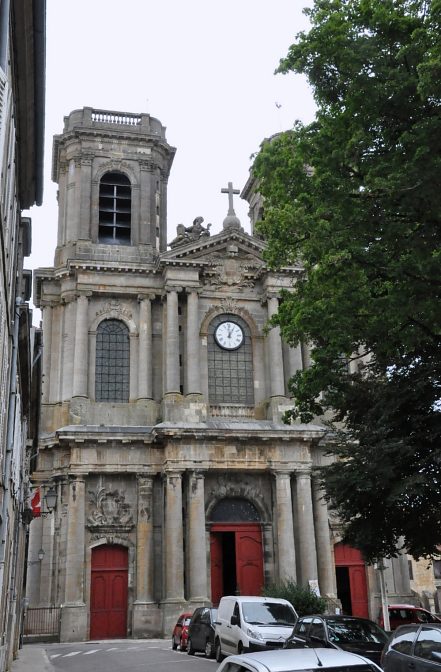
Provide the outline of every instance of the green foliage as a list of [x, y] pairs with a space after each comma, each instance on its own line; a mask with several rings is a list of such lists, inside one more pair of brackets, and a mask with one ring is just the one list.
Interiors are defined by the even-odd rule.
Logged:
[[345, 523], [345, 540], [360, 548], [369, 560], [395, 554], [397, 545], [405, 545], [415, 557], [433, 555], [441, 539], [441, 309], [441, 0], [318, 0], [306, 11], [312, 24], [308, 33], [300, 33], [277, 72], [306, 74], [313, 89], [317, 107], [316, 121], [307, 126], [297, 122], [292, 129], [263, 144], [253, 166], [265, 204], [265, 218], [259, 229], [268, 242], [267, 261], [271, 267], [298, 266], [295, 291], [284, 293], [278, 315], [273, 320], [289, 343], [307, 342], [313, 345], [311, 368], [295, 376], [291, 384], [297, 414], [304, 423], [327, 411], [336, 423], [345, 422], [345, 434], [330, 423], [335, 432], [331, 452], [341, 460], [321, 472], [330, 502]]
[[317, 596], [315, 592], [308, 586], [301, 586], [292, 580], [284, 580], [286, 581], [275, 582], [271, 584], [263, 590], [262, 595], [267, 597], [282, 598], [288, 600], [294, 607], [299, 616], [314, 614], [324, 613], [326, 609], [326, 601], [324, 598]]

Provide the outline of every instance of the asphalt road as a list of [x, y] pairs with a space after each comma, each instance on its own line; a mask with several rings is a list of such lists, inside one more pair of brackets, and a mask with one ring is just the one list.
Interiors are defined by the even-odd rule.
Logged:
[[91, 642], [75, 644], [56, 644], [44, 646], [49, 661], [55, 672], [136, 672], [140, 671], [147, 672], [216, 672], [218, 665], [215, 660], [205, 658], [204, 654], [198, 654], [191, 656], [184, 652], [172, 650], [170, 640], [114, 640], [110, 641]]

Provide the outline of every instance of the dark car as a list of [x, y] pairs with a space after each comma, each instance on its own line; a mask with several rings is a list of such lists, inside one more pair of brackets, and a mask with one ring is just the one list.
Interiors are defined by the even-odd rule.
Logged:
[[187, 653], [192, 656], [196, 652], [204, 652], [206, 657], [210, 658], [214, 657], [214, 641], [215, 623], [217, 616], [217, 609], [205, 607], [199, 607], [194, 612], [189, 625], [187, 645]]
[[180, 615], [173, 630], [172, 637], [172, 648], [176, 650], [179, 645], [181, 651], [185, 651], [187, 647], [188, 627], [192, 616], [192, 612], [185, 612]]
[[[412, 623], [424, 623], [441, 622], [441, 619], [436, 615], [425, 609], [424, 608], [409, 604], [394, 604], [388, 606], [389, 619], [390, 625], [390, 630], [393, 631], [399, 626]], [[383, 626], [383, 615], [380, 611], [379, 623], [382, 628]]]
[[410, 624], [399, 626], [391, 636], [383, 652], [381, 663], [386, 672], [403, 672], [409, 670], [416, 672], [441, 672], [441, 623], [429, 623], [425, 624]]
[[388, 640], [386, 632], [375, 623], [367, 619], [342, 615], [312, 615], [299, 618], [290, 637], [286, 640], [284, 648], [318, 648], [322, 647], [338, 649], [362, 655], [379, 664], [382, 650]]

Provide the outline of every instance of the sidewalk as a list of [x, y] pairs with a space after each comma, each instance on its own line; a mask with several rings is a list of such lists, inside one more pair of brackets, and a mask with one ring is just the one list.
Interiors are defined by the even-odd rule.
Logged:
[[44, 646], [40, 644], [26, 644], [19, 650], [17, 659], [13, 661], [11, 668], [11, 672], [51, 672], [54, 668], [50, 663], [46, 654]]

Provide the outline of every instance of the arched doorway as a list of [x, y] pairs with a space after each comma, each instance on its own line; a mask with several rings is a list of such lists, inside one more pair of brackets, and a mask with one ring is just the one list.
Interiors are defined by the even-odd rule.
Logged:
[[334, 548], [337, 585], [337, 595], [342, 604], [343, 612], [346, 614], [361, 617], [369, 618], [368, 603], [367, 585], [365, 563], [362, 555], [360, 551], [342, 543], [337, 543]]
[[211, 598], [214, 605], [219, 603], [221, 596], [231, 594], [260, 595], [263, 584], [263, 559], [261, 526], [259, 513], [252, 503], [245, 499], [232, 497], [221, 500], [213, 509], [210, 516], [211, 520], [210, 548], [211, 554]]
[[115, 545], [104, 545], [92, 549], [91, 589], [90, 612], [90, 639], [123, 638], [127, 636], [127, 607], [128, 585], [128, 552], [126, 547]]

